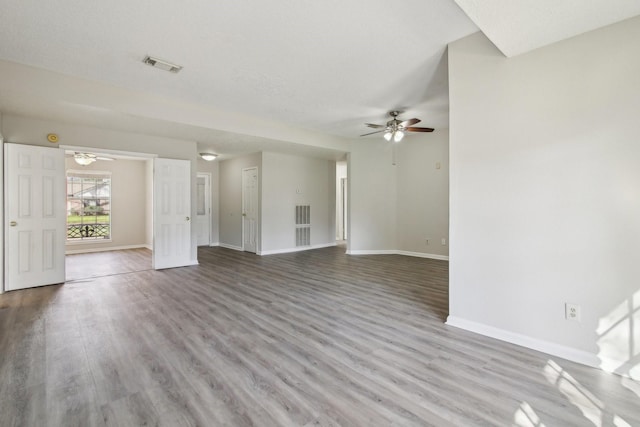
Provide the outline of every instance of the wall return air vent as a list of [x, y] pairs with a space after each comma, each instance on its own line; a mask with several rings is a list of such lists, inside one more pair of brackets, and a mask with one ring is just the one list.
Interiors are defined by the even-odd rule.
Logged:
[[179, 65], [175, 64], [153, 57], [146, 55], [142, 62], [153, 67], [157, 68], [174, 73], [178, 73], [183, 67]]
[[310, 205], [296, 205], [295, 209], [296, 227], [296, 247], [306, 246], [310, 246], [310, 230], [311, 226], [310, 217]]

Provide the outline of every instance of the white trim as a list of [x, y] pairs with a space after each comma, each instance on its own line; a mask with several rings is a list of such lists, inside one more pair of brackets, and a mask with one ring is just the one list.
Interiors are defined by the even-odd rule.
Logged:
[[309, 246], [299, 247], [284, 249], [280, 249], [264, 251], [260, 251], [256, 254], [261, 255], [268, 255], [288, 253], [310, 250], [323, 248], [336, 246], [335, 242], [331, 243], [319, 244]]
[[243, 251], [243, 249], [241, 246], [237, 246], [223, 243], [219, 243], [219, 246], [225, 248], [239, 251]]
[[[126, 245], [124, 246], [115, 246], [100, 248], [95, 248], [72, 250], [65, 250], [65, 254], [67, 255], [85, 253], [103, 252], [108, 251], [112, 251], [132, 249], [137, 249], [141, 248], [152, 249], [147, 245]], [[90, 242], [85, 242], [88, 243]]]
[[242, 191], [241, 189], [242, 207], [242, 216], [241, 220], [242, 228], [242, 242], [241, 251], [245, 251], [245, 212], [246, 214], [245, 205], [245, 171], [256, 170], [257, 187], [257, 205], [256, 232], [256, 239], [255, 244], [256, 254], [259, 254], [261, 246], [261, 232], [260, 228], [261, 220], [261, 192], [260, 188], [261, 182], [260, 172], [258, 166], [251, 166], [246, 168], [242, 168], [241, 179]]
[[148, 249], [152, 251], [153, 251], [153, 245], [151, 244], [145, 244], [140, 247]]
[[94, 153], [105, 154], [112, 156], [116, 156], [119, 158], [131, 160], [144, 160], [151, 159], [159, 157], [158, 154], [117, 150], [93, 147], [88, 147], [69, 145], [64, 145], [62, 144], [58, 147], [67, 151], [74, 151]]
[[399, 250], [347, 250], [345, 254], [352, 255], [399, 255], [415, 257], [425, 258], [448, 261], [450, 257], [443, 255], [425, 253], [405, 251]]
[[99, 244], [108, 244], [113, 243], [113, 241], [110, 237], [110, 239], [106, 239], [80, 240], [74, 240], [68, 239], [65, 241], [65, 245], [74, 246], [78, 245], [80, 246], [84, 245]]
[[397, 253], [399, 255], [410, 256], [414, 257], [427, 258], [431, 259], [449, 261], [449, 256], [436, 254], [406, 251], [398, 250]]
[[221, 246], [220, 242], [213, 242], [215, 243], [211, 243], [210, 242], [209, 247], [216, 247]]
[[[209, 191], [205, 191], [206, 196], [205, 199], [205, 210], [209, 211], [204, 215], [208, 215], [209, 230], [208, 237], [209, 242], [206, 244], [196, 246], [210, 246], [211, 244], [213, 231], [212, 220], [213, 217], [211, 209], [212, 201], [212, 191], [211, 187], [212, 179], [212, 174], [209, 172], [197, 172], [196, 177], [203, 176], [207, 178], [205, 188], [205, 189]], [[195, 219], [199, 216], [196, 208], [196, 212]], [[196, 200], [197, 198], [197, 190], [196, 192]], [[196, 190], [197, 188], [197, 182], [196, 184]], [[196, 242], [197, 240], [197, 234], [196, 236]], [[197, 200], [196, 203], [197, 206]]]
[[600, 368], [600, 360], [596, 354], [566, 346], [509, 331], [453, 316], [449, 315], [445, 323], [448, 325], [507, 342], [546, 353], [551, 355], [596, 368]]
[[390, 255], [397, 254], [397, 250], [347, 250], [346, 254], [351, 255]]
[[191, 266], [199, 265], [199, 262], [196, 260], [190, 260], [189, 262], [176, 266], [158, 266], [160, 267], [154, 266], [153, 269], [156, 270], [161, 270], [175, 268], [180, 268], [184, 267]]

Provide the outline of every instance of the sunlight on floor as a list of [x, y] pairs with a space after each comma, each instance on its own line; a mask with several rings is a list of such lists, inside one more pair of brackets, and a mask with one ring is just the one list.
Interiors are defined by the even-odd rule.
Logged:
[[622, 378], [621, 384], [626, 388], [633, 392], [634, 393], [640, 398], [640, 384], [639, 382], [629, 378]]
[[518, 409], [514, 415], [514, 425], [520, 427], [545, 427], [538, 416], [533, 409], [527, 402], [523, 402]]
[[[544, 375], [551, 384], [556, 386], [561, 393], [582, 412], [583, 416], [593, 423], [597, 427], [602, 427], [605, 416], [605, 407], [604, 403], [591, 393], [575, 379], [553, 360], [549, 360], [544, 369]], [[616, 426], [630, 426], [624, 419], [614, 414], [612, 423]]]
[[632, 427], [631, 425], [624, 420], [618, 416], [616, 415], [613, 420], [614, 426], [619, 427]]
[[637, 380], [640, 379], [640, 290], [616, 307], [606, 316], [601, 318], [596, 331], [599, 337], [597, 344], [600, 349], [598, 356], [601, 361], [600, 367], [607, 372], [614, 372]]

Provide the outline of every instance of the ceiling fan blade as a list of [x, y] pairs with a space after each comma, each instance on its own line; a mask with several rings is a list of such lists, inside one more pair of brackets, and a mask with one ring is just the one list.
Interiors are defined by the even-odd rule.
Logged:
[[359, 136], [363, 137], [361, 136], [366, 136], [378, 133], [384, 132], [385, 131], [384, 129], [382, 130], [376, 131], [369, 133], [361, 135]]
[[411, 118], [413, 119], [409, 119], [400, 123], [400, 126], [407, 127], [411, 126], [420, 122], [422, 120], [415, 118]]
[[112, 161], [116, 160], [115, 159], [106, 157], [101, 157], [100, 156], [96, 157], [97, 160]]
[[417, 132], [433, 132], [434, 130], [433, 128], [415, 127], [406, 127], [405, 129], [406, 131]]
[[365, 125], [371, 128], [384, 128], [387, 126], [385, 125], [373, 124], [369, 123], [365, 123]]

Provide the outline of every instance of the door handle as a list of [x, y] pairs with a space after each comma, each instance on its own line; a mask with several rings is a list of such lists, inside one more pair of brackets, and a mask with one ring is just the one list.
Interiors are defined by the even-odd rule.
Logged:
[[246, 217], [246, 213], [242, 213], [242, 216], [245, 217]]
[[190, 217], [188, 215], [186, 218], [186, 221], [190, 221]]
[[17, 222], [15, 221], [11, 221], [10, 224], [10, 226], [14, 227], [17, 226]]

